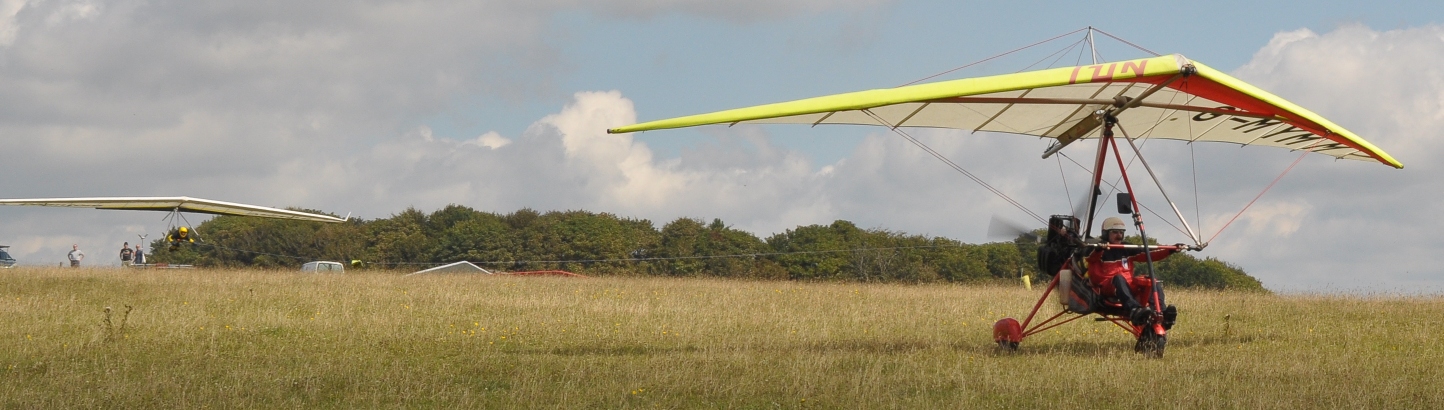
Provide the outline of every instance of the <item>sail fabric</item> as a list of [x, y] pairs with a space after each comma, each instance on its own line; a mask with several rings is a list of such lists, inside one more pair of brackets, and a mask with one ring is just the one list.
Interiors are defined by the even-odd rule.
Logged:
[[344, 222], [346, 219], [325, 215], [282, 209], [188, 197], [94, 197], [92, 198], [48, 198], [26, 199], [0, 199], [0, 205], [15, 206], [43, 206], [89, 208], [117, 210], [136, 210], [173, 211], [225, 215], [258, 217], [318, 222]]
[[654, 121], [609, 129], [610, 134], [717, 124], [852, 124], [897, 127], [931, 127], [994, 132], [1053, 138], [1067, 144], [1079, 138], [1099, 138], [1102, 122], [1098, 112], [1113, 110], [1121, 128], [1129, 137], [1218, 142], [1309, 151], [1342, 159], [1374, 161], [1400, 169], [1403, 164], [1348, 130], [1304, 108], [1205, 65], [1176, 54], [1150, 58], [965, 79], [832, 95]]

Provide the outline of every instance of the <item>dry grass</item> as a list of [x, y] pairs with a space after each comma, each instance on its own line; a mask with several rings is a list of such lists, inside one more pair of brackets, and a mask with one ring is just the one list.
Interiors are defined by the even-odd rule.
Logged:
[[469, 276], [400, 277], [394, 274], [303, 275], [289, 272], [65, 270], [51, 268], [0, 271], [0, 404], [15, 408], [136, 407], [422, 407], [865, 408], [1012, 407], [1113, 408], [1370, 407], [1441, 408], [1444, 298], [1291, 296], [1175, 291], [1169, 297], [1183, 312], [1164, 359], [1148, 360], [1132, 352], [1132, 341], [1111, 324], [1076, 323], [1027, 339], [1018, 353], [1001, 353], [990, 342], [990, 324], [1003, 316], [1025, 314], [1039, 292], [1010, 287], [917, 286], [617, 278], [512, 278]]

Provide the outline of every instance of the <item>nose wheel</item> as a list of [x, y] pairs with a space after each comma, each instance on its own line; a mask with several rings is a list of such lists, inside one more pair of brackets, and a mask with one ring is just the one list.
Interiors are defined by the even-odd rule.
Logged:
[[1005, 318], [995, 323], [994, 328], [994, 339], [1000, 349], [1011, 351], [1016, 351], [1022, 338], [1022, 328], [1020, 324], [1016, 319], [1010, 318]]
[[1163, 358], [1166, 343], [1166, 336], [1157, 334], [1149, 329], [1145, 329], [1139, 336], [1138, 340], [1135, 346], [1135, 351], [1149, 358]]

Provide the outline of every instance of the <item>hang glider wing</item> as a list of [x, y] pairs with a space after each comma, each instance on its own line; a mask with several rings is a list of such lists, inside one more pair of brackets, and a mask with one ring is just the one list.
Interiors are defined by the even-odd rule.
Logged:
[[1098, 138], [1101, 122], [1095, 111], [1113, 109], [1120, 125], [1132, 138], [1159, 138], [1192, 141], [1209, 141], [1304, 150], [1343, 159], [1375, 161], [1400, 169], [1404, 166], [1388, 154], [1353, 133], [1312, 112], [1205, 65], [1176, 54], [1143, 59], [957, 80], [847, 93], [661, 120], [607, 130], [613, 134], [714, 124], [767, 123], [810, 124], [856, 124], [895, 127], [929, 127], [998, 132], [1054, 138], [1064, 145], [1080, 138]]
[[187, 197], [96, 197], [92, 198], [52, 198], [30, 199], [0, 199], [0, 205], [19, 206], [46, 206], [125, 210], [175, 211], [221, 215], [245, 216], [323, 222], [344, 222], [346, 219], [325, 215], [259, 206]]

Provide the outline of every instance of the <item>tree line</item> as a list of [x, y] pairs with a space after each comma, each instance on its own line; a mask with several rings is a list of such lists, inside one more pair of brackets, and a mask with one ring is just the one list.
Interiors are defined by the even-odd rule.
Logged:
[[[970, 244], [947, 238], [915, 235], [881, 229], [864, 229], [842, 219], [827, 225], [801, 226], [764, 238], [729, 227], [722, 221], [679, 218], [657, 229], [651, 221], [580, 210], [541, 212], [526, 208], [507, 214], [483, 212], [452, 204], [430, 214], [411, 208], [387, 218], [333, 223], [304, 222], [274, 219], [219, 216], [196, 226], [200, 241], [171, 252], [163, 239], [152, 242], [151, 262], [217, 267], [292, 268], [310, 260], [356, 261], [353, 268], [418, 270], [440, 264], [467, 260], [488, 269], [505, 271], [564, 270], [589, 275], [698, 276], [790, 280], [880, 282], [979, 282], [1013, 280], [1023, 275], [1042, 278], [1034, 259], [1037, 244], [1023, 237], [1010, 242]], [[1261, 284], [1238, 267], [1222, 261], [1177, 254], [1157, 264], [1159, 277], [1173, 286], [1262, 290]]]

